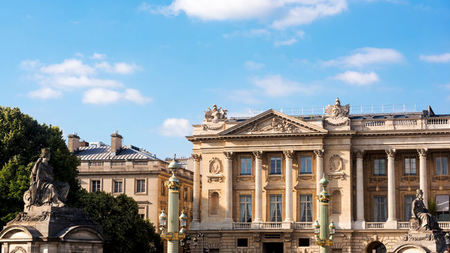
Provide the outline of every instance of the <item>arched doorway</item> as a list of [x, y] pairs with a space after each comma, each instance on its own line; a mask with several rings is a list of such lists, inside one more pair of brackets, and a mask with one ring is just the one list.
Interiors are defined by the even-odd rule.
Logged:
[[386, 253], [386, 248], [383, 243], [379, 242], [380, 241], [376, 241], [371, 243], [367, 246], [367, 253]]
[[395, 253], [425, 253], [430, 252], [424, 248], [420, 246], [414, 245], [403, 245], [394, 250]]

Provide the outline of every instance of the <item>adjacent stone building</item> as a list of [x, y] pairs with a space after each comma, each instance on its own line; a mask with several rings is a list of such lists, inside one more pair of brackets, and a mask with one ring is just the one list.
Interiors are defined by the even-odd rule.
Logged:
[[408, 237], [412, 203], [416, 189], [423, 189], [425, 203], [430, 203], [429, 209], [437, 215], [441, 228], [448, 231], [450, 227], [449, 203], [450, 187], [449, 167], [450, 145], [450, 115], [436, 115], [430, 107], [422, 112], [350, 114], [350, 105], [342, 105], [337, 98], [335, 104], [328, 106], [322, 115], [289, 115], [271, 109], [252, 117], [228, 118], [226, 110], [214, 106], [206, 112], [204, 122], [194, 126], [193, 135], [186, 138], [193, 143], [194, 175], [194, 191], [193, 220], [190, 227], [193, 238], [199, 239], [192, 247], [193, 252], [202, 252], [202, 248], [216, 252], [319, 252], [315, 244], [312, 224], [318, 217], [318, 203], [315, 197], [319, 191], [318, 182], [324, 175], [329, 181], [328, 191], [332, 197], [330, 205], [330, 219], [338, 226], [331, 252], [428, 252], [421, 243], [430, 239]]
[[[75, 134], [68, 135], [68, 144], [69, 150], [78, 156], [82, 162], [79, 168], [79, 179], [83, 188], [90, 192], [103, 191], [114, 195], [125, 194], [133, 198], [137, 201], [139, 208], [139, 213], [143, 218], [148, 219], [156, 226], [158, 226], [158, 217], [162, 209], [167, 210], [168, 200], [168, 191], [164, 184], [169, 178], [171, 174], [168, 168], [168, 162], [160, 159], [146, 150], [133, 146], [126, 146], [122, 145], [122, 136], [116, 132], [111, 135], [111, 144], [107, 145], [101, 142], [89, 143], [84, 141], [80, 141], [80, 137]], [[180, 210], [184, 210], [192, 218], [192, 186], [193, 172], [188, 170], [186, 166], [176, 173], [181, 183], [180, 194]]]

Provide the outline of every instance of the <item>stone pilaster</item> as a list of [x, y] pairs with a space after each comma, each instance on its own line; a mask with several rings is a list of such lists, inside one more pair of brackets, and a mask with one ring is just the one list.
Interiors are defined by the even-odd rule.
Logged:
[[363, 229], [364, 227], [365, 220], [364, 219], [364, 188], [363, 167], [363, 152], [361, 151], [357, 151], [355, 152], [356, 158], [356, 217], [355, 228], [359, 229]]
[[232, 217], [232, 212], [233, 208], [232, 203], [233, 203], [232, 194], [232, 166], [233, 152], [224, 152], [225, 158], [226, 156], [225, 163], [225, 184], [226, 182], [225, 191], [225, 202], [226, 200], [225, 218], [224, 223], [230, 224], [233, 222]]
[[427, 149], [418, 149], [419, 159], [419, 172], [420, 180], [419, 178], [420, 184], [420, 188], [423, 192], [423, 199], [425, 206], [428, 206], [428, 186], [427, 167]]
[[253, 222], [256, 223], [261, 223], [262, 221], [262, 158], [263, 152], [261, 151], [255, 151], [257, 152], [253, 152], [253, 153], [255, 157], [255, 216]]
[[395, 194], [396, 196], [395, 185], [395, 149], [388, 149], [390, 150], [386, 150], [387, 156], [387, 160], [388, 184], [388, 215], [386, 224], [385, 228], [391, 228], [396, 229], [397, 225], [396, 206], [396, 199]]
[[[316, 155], [316, 194], [317, 196], [320, 194], [321, 190], [320, 181], [323, 176], [324, 178], [323, 162], [324, 150], [322, 149], [318, 149], [320, 150], [314, 150], [314, 154]], [[320, 211], [319, 202], [320, 201], [316, 200], [316, 218], [317, 220], [320, 216]]]
[[191, 225], [191, 229], [194, 228], [199, 225], [200, 219], [200, 201], [201, 197], [200, 186], [200, 162], [202, 158], [200, 154], [192, 154], [192, 159], [194, 160], [194, 164], [193, 187], [193, 219]]
[[285, 218], [284, 222], [283, 227], [288, 228], [290, 228], [290, 226], [293, 221], [293, 196], [292, 175], [293, 171], [292, 170], [292, 164], [295, 152], [291, 150], [287, 150], [289, 151], [284, 151], [283, 153], [285, 157]]

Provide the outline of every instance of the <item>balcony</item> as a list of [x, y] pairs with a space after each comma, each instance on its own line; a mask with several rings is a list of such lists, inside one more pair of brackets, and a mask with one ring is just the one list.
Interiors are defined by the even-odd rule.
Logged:
[[364, 223], [366, 224], [366, 229], [383, 229], [385, 224], [385, 222], [368, 222]]
[[295, 222], [291, 224], [293, 225], [288, 227], [290, 228], [283, 227], [283, 223], [281, 222], [268, 222], [256, 223], [254, 224], [250, 222], [234, 222], [233, 225], [233, 229], [238, 230], [261, 230], [259, 229], [266, 230], [275, 230], [286, 229], [290, 229], [292, 228], [296, 230], [300, 230], [313, 229], [313, 223], [311, 222]]
[[[368, 229], [384, 229], [385, 227], [385, 222], [366, 222], [365, 228]], [[446, 230], [450, 230], [450, 221], [439, 221], [438, 223], [441, 229]], [[410, 229], [410, 223], [408, 222], [397, 222], [397, 229]]]

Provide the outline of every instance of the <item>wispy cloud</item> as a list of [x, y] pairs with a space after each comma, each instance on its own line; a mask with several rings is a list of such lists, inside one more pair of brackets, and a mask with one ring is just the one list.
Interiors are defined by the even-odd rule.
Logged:
[[271, 97], [283, 97], [299, 93], [311, 94], [318, 87], [310, 85], [306, 85], [299, 82], [289, 80], [284, 78], [280, 75], [269, 75], [262, 78], [253, 78], [252, 82], [254, 86], [255, 86], [261, 89], [264, 95]]
[[284, 29], [288, 27], [297, 26], [311, 23], [318, 19], [339, 14], [347, 9], [347, 0], [249, 0], [245, 1], [239, 0], [174, 0], [170, 5], [164, 6], [153, 6], [144, 2], [139, 6], [138, 10], [153, 13], [160, 13], [164, 15], [178, 15], [184, 12], [187, 16], [207, 21], [250, 20], [255, 19], [260, 20], [264, 20], [269, 23], [269, 26], [275, 29]]
[[245, 68], [249, 70], [259, 70], [265, 67], [265, 64], [253, 61], [246, 61], [244, 64]]
[[420, 55], [419, 59], [426, 62], [437, 63], [449, 63], [450, 61], [450, 53], [442, 53], [444, 54], [434, 55]]
[[277, 47], [282, 46], [289, 46], [295, 44], [297, 41], [297, 39], [293, 38], [290, 39], [281, 41], [275, 41], [274, 45]]
[[106, 61], [98, 62], [96, 60], [107, 58], [104, 54], [95, 53], [90, 58], [95, 62], [85, 62], [80, 59], [64, 59], [61, 63], [45, 64], [38, 60], [25, 60], [21, 62], [21, 68], [27, 72], [31, 79], [37, 83], [40, 88], [36, 90], [29, 92], [28, 96], [32, 98], [49, 99], [61, 98], [65, 92], [90, 89], [84, 92], [83, 103], [94, 104], [108, 104], [124, 100], [133, 102], [137, 104], [144, 104], [150, 102], [151, 99], [142, 95], [138, 90], [131, 89], [127, 89], [122, 82], [110, 77], [105, 79], [105, 74], [111, 74], [128, 75], [133, 73], [141, 67], [133, 63], [127, 63], [123, 62], [111, 63]]
[[378, 75], [374, 72], [365, 73], [353, 71], [347, 71], [345, 72], [337, 75], [333, 78], [350, 84], [356, 85], [363, 86], [369, 85], [375, 82], [379, 81], [379, 79]]
[[322, 64], [325, 66], [338, 66], [361, 67], [376, 64], [397, 63], [401, 62], [405, 59], [402, 54], [394, 49], [386, 48], [376, 48], [367, 47], [354, 50], [353, 54], [326, 61]]
[[192, 126], [189, 120], [181, 118], [167, 118], [163, 123], [159, 130], [161, 135], [168, 136], [181, 137], [186, 136], [192, 134]]

